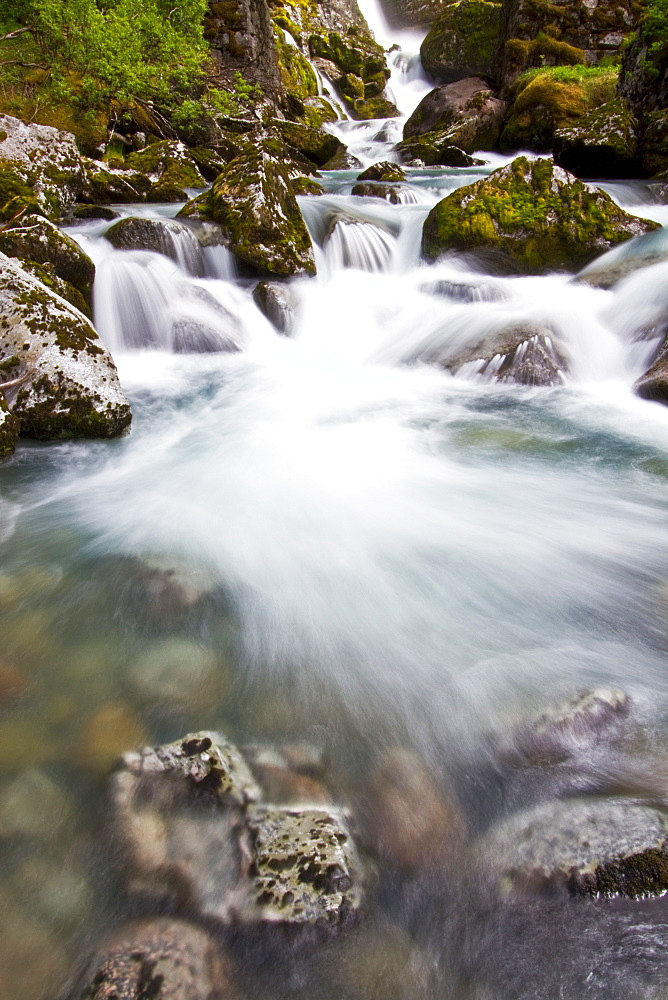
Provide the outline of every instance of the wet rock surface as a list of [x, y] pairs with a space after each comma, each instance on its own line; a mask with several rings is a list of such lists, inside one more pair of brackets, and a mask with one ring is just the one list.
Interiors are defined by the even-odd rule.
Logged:
[[191, 229], [182, 223], [171, 220], [158, 220], [139, 217], [128, 217], [114, 223], [105, 233], [105, 237], [116, 249], [131, 250], [145, 250], [161, 254], [184, 266], [193, 275], [203, 276], [203, 264], [200, 244]]
[[489, 177], [454, 192], [436, 205], [430, 212], [423, 229], [423, 253], [428, 260], [434, 260], [446, 249], [468, 250], [485, 249], [497, 251], [508, 256], [514, 267], [525, 273], [543, 273], [552, 269], [571, 269], [589, 262], [596, 254], [634, 236], [653, 231], [658, 224], [629, 215], [617, 206], [607, 194], [589, 187], [547, 160], [530, 161], [520, 156], [507, 166], [493, 172]]
[[[472, 146], [469, 153], [476, 149], [494, 149], [498, 140], [507, 108], [506, 102], [499, 100], [486, 82], [481, 77], [470, 77], [437, 88], [426, 95], [405, 123], [403, 135], [405, 139], [431, 132], [442, 131], [459, 125], [456, 135], [461, 136], [469, 132], [474, 133], [468, 145]], [[454, 140], [453, 145], [463, 145]]]
[[553, 332], [536, 326], [527, 326], [506, 329], [490, 335], [442, 364], [454, 373], [464, 370], [472, 376], [479, 376], [489, 380], [532, 386], [551, 386], [563, 384], [568, 368], [567, 354], [555, 338]]
[[261, 312], [265, 315], [279, 332], [289, 336], [294, 324], [294, 313], [296, 305], [295, 297], [288, 285], [276, 282], [263, 281], [258, 283], [253, 291], [253, 298]]

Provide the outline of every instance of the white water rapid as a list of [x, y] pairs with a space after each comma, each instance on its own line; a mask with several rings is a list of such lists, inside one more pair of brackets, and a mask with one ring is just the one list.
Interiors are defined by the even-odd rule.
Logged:
[[[368, 888], [367, 924], [334, 947], [264, 957], [258, 944], [235, 943], [249, 964], [249, 993], [265, 1000], [590, 1000], [660, 1000], [667, 995], [668, 902], [493, 896], [476, 838], [509, 812], [544, 799], [613, 795], [663, 802], [668, 794], [668, 408], [639, 399], [631, 389], [664, 337], [668, 312], [668, 229], [637, 239], [596, 261], [579, 276], [506, 277], [454, 255], [428, 267], [418, 256], [422, 222], [436, 200], [506, 161], [484, 153], [484, 168], [408, 170], [401, 205], [350, 195], [358, 170], [324, 175], [326, 195], [299, 199], [315, 248], [319, 277], [290, 282], [291, 335], [277, 331], [254, 303], [254, 281], [239, 276], [231, 256], [221, 248], [201, 250], [189, 229], [172, 236], [169, 253], [114, 250], [104, 236], [108, 223], [87, 222], [69, 230], [96, 262], [95, 322], [116, 361], [135, 416], [130, 436], [114, 442], [25, 443], [0, 471], [0, 657], [26, 665], [23, 692], [0, 719], [0, 837], [18, 833], [0, 877], [0, 895], [16, 941], [36, 940], [40, 956], [55, 953], [53, 983], [88, 936], [126, 914], [125, 903], [100, 856], [96, 824], [104, 812], [105, 724], [129, 744], [161, 742], [198, 729], [220, 728], [238, 743], [312, 743], [326, 753], [334, 788], [364, 812], [370, 763], [386, 747], [406, 746], [431, 768], [439, 789], [452, 788], [467, 816], [469, 835], [461, 866], [470, 882], [431, 868], [411, 874], [381, 871]], [[624, 690], [632, 706], [628, 731], [610, 752], [586, 745], [573, 764], [546, 757], [511, 766], [498, 752], [520, 725], [561, 699], [600, 686]], [[476, 348], [517, 328], [528, 331], [514, 364], [545, 348], [562, 373], [552, 388], [494, 381], [510, 361], [502, 351], [481, 364]], [[402, 127], [392, 121], [337, 123], [364, 163], [386, 158]], [[627, 210], [668, 223], [650, 184], [605, 184]], [[424, 88], [406, 51], [398, 60], [414, 78], [391, 86], [404, 111]], [[584, 280], [612, 268], [624, 276], [608, 290]], [[29, 778], [46, 804], [41, 812], [23, 791]], [[139, 210], [164, 220], [179, 208]], [[29, 984], [19, 1000], [40, 1000]]]

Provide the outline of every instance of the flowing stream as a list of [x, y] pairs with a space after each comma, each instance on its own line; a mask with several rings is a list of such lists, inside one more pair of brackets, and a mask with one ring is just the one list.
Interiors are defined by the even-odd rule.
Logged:
[[[117, 442], [24, 443], [0, 471], [0, 695], [5, 673], [19, 690], [0, 714], [0, 834], [7, 846], [0, 872], [5, 945], [0, 945], [1, 1000], [40, 1000], [99, 931], [126, 912], [100, 842], [106, 769], [122, 747], [171, 739], [200, 728], [219, 728], [239, 744], [308, 742], [328, 755], [331, 785], [359, 806], [373, 758], [387, 746], [409, 747], [458, 798], [470, 829], [469, 882], [426, 874], [378, 880], [363, 931], [309, 953], [285, 956], [281, 973], [254, 954], [248, 993], [265, 998], [518, 1000], [522, 998], [666, 998], [667, 901], [496, 900], [477, 875], [487, 862], [475, 839], [519, 805], [573, 794], [668, 797], [668, 409], [635, 397], [631, 386], [655, 354], [668, 314], [668, 230], [657, 231], [607, 255], [606, 267], [635, 258], [643, 264], [608, 291], [571, 276], [501, 277], [454, 255], [428, 267], [418, 259], [422, 221], [436, 200], [506, 161], [484, 153], [484, 168], [410, 169], [401, 205], [350, 195], [357, 171], [325, 174], [326, 195], [299, 200], [315, 245], [319, 277], [291, 282], [291, 329], [285, 337], [263, 316], [225, 249], [201, 250], [188, 232], [174, 238], [173, 255], [117, 251], [103, 238], [107, 223], [86, 223], [70, 230], [96, 262], [95, 318], [133, 405], [133, 433]], [[584, 751], [570, 771], [541, 764], [509, 786], [494, 752], [522, 721], [593, 685], [621, 688], [633, 703], [633, 734], [609, 758]], [[523, 326], [547, 330], [566, 360], [562, 384], [548, 389], [493, 381], [502, 363], [451, 365], [485, 337]], [[388, 157], [397, 122], [338, 123], [364, 163]], [[668, 207], [655, 203], [650, 185], [605, 185], [628, 210], [668, 224]], [[140, 208], [140, 213], [165, 218], [180, 207]]]

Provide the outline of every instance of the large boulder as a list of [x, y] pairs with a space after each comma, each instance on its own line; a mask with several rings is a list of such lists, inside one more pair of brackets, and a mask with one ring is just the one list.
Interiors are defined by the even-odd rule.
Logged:
[[503, 150], [531, 150], [537, 152], [549, 152], [553, 149], [555, 131], [577, 124], [591, 111], [614, 99], [617, 77], [614, 70], [584, 71], [582, 67], [543, 69], [525, 73], [515, 81], [510, 91], [511, 101], [506, 122], [500, 137], [499, 147]]
[[357, 180], [361, 182], [398, 182], [405, 181], [406, 178], [404, 170], [398, 164], [388, 161], [380, 161], [373, 164], [359, 174]]
[[597, 65], [603, 58], [613, 56], [621, 51], [625, 37], [634, 27], [638, 9], [634, 0], [552, 0], [548, 3], [534, 0], [507, 0], [503, 5], [503, 15], [498, 47], [492, 76], [505, 90], [522, 71], [535, 67], [580, 64]]
[[447, 83], [479, 75], [490, 77], [501, 21], [502, 4], [485, 0], [460, 0], [447, 5], [430, 29], [421, 46], [421, 60], [427, 75], [440, 82]]
[[47, 126], [28, 124], [7, 115], [0, 115], [0, 216], [4, 219], [10, 218], [26, 206], [31, 210], [37, 209], [48, 218], [57, 219], [73, 204], [84, 187], [84, 167], [73, 134]]
[[116, 249], [127, 250], [144, 250], [164, 255], [188, 269], [190, 273], [196, 276], [204, 277], [204, 267], [201, 246], [192, 229], [182, 223], [169, 219], [155, 219], [131, 216], [114, 223], [105, 233], [105, 237]]
[[608, 195], [590, 187], [545, 159], [532, 161], [521, 156], [507, 166], [495, 171], [487, 178], [457, 190], [441, 201], [431, 210], [424, 225], [422, 245], [424, 256], [433, 261], [448, 249], [463, 251], [495, 251], [511, 270], [535, 274], [557, 269], [573, 270], [585, 265], [599, 253], [633, 237], [659, 228], [658, 224], [632, 216], [620, 209]]
[[94, 263], [75, 241], [47, 219], [37, 216], [29, 216], [23, 215], [20, 221], [0, 231], [0, 253], [39, 264], [51, 265], [55, 274], [64, 281], [73, 286], [85, 297], [89, 297], [95, 275]]
[[[160, 189], [171, 188], [204, 188], [206, 183], [188, 149], [183, 142], [165, 140], [149, 145], [145, 149], [130, 154], [125, 160], [125, 167], [132, 172], [139, 173], [147, 177], [155, 187]], [[154, 190], [154, 196], [151, 200], [157, 201], [159, 192]]]
[[642, 119], [641, 136], [639, 147], [639, 153], [643, 173], [650, 175], [665, 173], [668, 169], [668, 108], [647, 113]]
[[668, 814], [627, 800], [572, 799], [547, 803], [510, 817], [486, 834], [476, 846], [476, 857], [484, 857], [497, 878], [501, 891], [560, 891], [578, 896], [607, 897], [622, 896], [634, 899], [663, 895], [668, 889]]
[[187, 204], [180, 214], [187, 217], [199, 217], [219, 223], [231, 250], [242, 260], [261, 273], [282, 277], [316, 273], [311, 241], [292, 189], [287, 165], [261, 145], [255, 149], [243, 153], [228, 164], [206, 194]]
[[266, 923], [292, 928], [334, 928], [350, 921], [361, 903], [359, 866], [349, 829], [341, 811], [311, 804], [298, 807], [260, 803], [261, 792], [242, 754], [218, 733], [196, 733], [170, 744], [125, 755], [119, 768], [112, 777], [112, 825], [121, 875], [131, 896], [176, 910], [183, 909], [222, 928], [240, 924], [253, 928]]
[[[468, 143], [475, 148], [484, 150], [496, 148], [507, 107], [506, 102], [499, 100], [481, 77], [470, 77], [451, 84], [442, 85], [426, 95], [404, 125], [403, 138], [408, 138], [430, 132], [449, 129], [454, 126], [459, 126], [458, 133], [463, 136], [465, 132], [475, 132]], [[461, 141], [456, 143], [460, 148], [465, 148]]]
[[557, 129], [554, 134], [554, 154], [555, 162], [577, 176], [583, 178], [629, 178], [638, 176], [641, 169], [637, 156], [637, 124], [623, 99], [618, 97], [584, 116], [571, 126]]
[[121, 389], [114, 364], [89, 321], [79, 312], [47, 288], [12, 259], [0, 253], [0, 310], [4, 316], [0, 335], [0, 357], [16, 358], [16, 365], [9, 374], [17, 383], [5, 391], [6, 400], [12, 412], [20, 421], [22, 436], [40, 439], [114, 437], [124, 433], [131, 421], [130, 406]]
[[109, 165], [97, 160], [85, 159], [85, 179], [82, 196], [85, 201], [95, 205], [133, 203], [146, 201], [147, 194], [151, 187], [151, 181], [142, 173], [128, 170], [108, 167]]

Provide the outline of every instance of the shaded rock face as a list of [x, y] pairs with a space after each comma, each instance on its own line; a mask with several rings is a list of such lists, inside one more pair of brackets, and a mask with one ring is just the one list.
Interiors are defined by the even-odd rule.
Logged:
[[622, 98], [618, 98], [584, 116], [574, 125], [556, 130], [554, 134], [554, 157], [556, 163], [581, 178], [618, 178], [638, 176], [641, 168], [637, 158], [637, 124]]
[[495, 250], [507, 256], [509, 265], [525, 273], [541, 273], [554, 269], [573, 269], [583, 266], [604, 250], [633, 237], [657, 229], [657, 224], [628, 215], [605, 194], [591, 188], [547, 160], [530, 161], [521, 156], [507, 166], [492, 173], [489, 177], [454, 192], [431, 209], [424, 226], [422, 247], [425, 258], [434, 260], [447, 249], [474, 251], [478, 249]]
[[143, 250], [159, 253], [185, 266], [191, 274], [204, 277], [203, 262], [200, 244], [190, 228], [173, 220], [158, 220], [139, 217], [128, 217], [117, 222], [106, 231], [105, 237], [116, 249], [135, 250]]
[[18, 418], [12, 414], [9, 410], [2, 394], [2, 390], [0, 387], [0, 460], [4, 459], [14, 452], [19, 435], [19, 430], [20, 426]]
[[162, 747], [144, 749], [140, 754], [126, 754], [121, 767], [112, 778], [112, 807], [114, 842], [123, 879], [131, 897], [175, 910], [185, 909], [222, 927], [276, 923], [295, 928], [334, 927], [347, 923], [356, 913], [362, 898], [356, 853], [345, 819], [339, 811], [314, 805], [262, 805], [261, 792], [242, 754], [217, 733], [199, 733]]
[[405, 173], [401, 167], [394, 163], [387, 161], [380, 161], [372, 165], [358, 175], [357, 181], [386, 182], [399, 182], [405, 180]]
[[535, 0], [505, 0], [498, 44], [492, 75], [496, 82], [504, 88], [508, 87], [518, 75], [526, 69], [538, 66], [581, 63], [596, 64], [604, 57], [620, 51], [626, 34], [633, 29], [640, 8], [633, 0], [554, 0], [548, 3]]
[[386, 20], [390, 27], [399, 29], [405, 28], [429, 27], [443, 11], [446, 4], [451, 4], [455, 0], [383, 0], [381, 6]]
[[[72, 134], [47, 126], [28, 124], [7, 115], [0, 115], [0, 214], [4, 219], [10, 218], [26, 205], [32, 210], [37, 209], [48, 218], [57, 219], [73, 204], [83, 188], [84, 178], [83, 162]], [[22, 193], [18, 189], [18, 185], [23, 187]]]
[[565, 351], [558, 344], [552, 332], [539, 327], [525, 326], [504, 330], [492, 335], [444, 363], [445, 367], [454, 372], [464, 372], [498, 382], [507, 382], [530, 386], [551, 386], [563, 384], [568, 367]]
[[645, 399], [662, 403], [668, 406], [668, 344], [664, 343], [655, 360], [645, 373], [636, 381], [633, 387], [636, 394]]
[[48, 289], [10, 258], [0, 254], [0, 307], [5, 321], [0, 335], [0, 357], [16, 357], [16, 365], [9, 375], [22, 381], [5, 392], [8, 407], [21, 422], [21, 435], [40, 439], [114, 437], [120, 435], [130, 424], [131, 416], [129, 404], [120, 387], [114, 364], [88, 320], [79, 312]]
[[668, 52], [664, 46], [657, 46], [653, 44], [657, 40], [649, 36], [641, 25], [630, 45], [624, 51], [619, 82], [619, 92], [626, 100], [633, 114], [641, 118], [650, 113], [665, 110], [668, 106]]
[[451, 84], [447, 84], [437, 88], [426, 95], [406, 122], [403, 133], [404, 139], [430, 132], [447, 129], [470, 118], [475, 120], [477, 149], [494, 149], [499, 136], [507, 108], [507, 104], [497, 99], [484, 80], [479, 77], [471, 77]]
[[429, 132], [419, 136], [403, 140], [394, 147], [403, 163], [409, 165], [417, 161], [426, 166], [439, 165], [454, 167], [465, 167], [477, 165], [482, 165], [484, 161], [473, 157], [453, 142], [454, 137], [459, 138], [456, 127], [451, 130]]
[[384, 199], [392, 204], [398, 204], [402, 203], [402, 188], [396, 184], [386, 183], [364, 182], [355, 185], [352, 189], [352, 195], [364, 197], [371, 197]]
[[229, 163], [206, 195], [187, 205], [182, 214], [208, 219], [220, 224], [229, 248], [241, 259], [261, 273], [283, 277], [316, 272], [311, 241], [293, 192], [287, 165], [261, 147], [242, 154]]
[[184, 921], [165, 918], [157, 918], [129, 923], [116, 932], [98, 948], [80, 985], [74, 993], [77, 1000], [143, 1000], [222, 1000], [231, 1000], [239, 995], [234, 984], [232, 963], [220, 944], [202, 929]]
[[291, 332], [294, 322], [295, 298], [289, 286], [276, 282], [263, 281], [258, 283], [253, 292], [253, 298], [261, 311], [270, 321], [279, 332], [287, 335]]
[[390, 75], [383, 48], [375, 41], [365, 26], [365, 30], [347, 29], [345, 33], [337, 31], [325, 33], [310, 34], [308, 41], [309, 52], [314, 61], [339, 89], [353, 118], [360, 120], [394, 117], [399, 114], [398, 109], [385, 96], [385, 87]]
[[0, 231], [0, 251], [8, 256], [31, 261], [40, 264], [51, 264], [57, 276], [76, 288], [85, 297], [89, 297], [95, 274], [95, 267], [92, 261], [72, 238], [68, 236], [46, 219], [36, 216], [24, 216], [19, 222], [7, 229]]
[[254, 3], [249, 0], [209, 0], [207, 14], [204, 21], [204, 35], [210, 46], [212, 58], [219, 70], [226, 71], [231, 76], [234, 71], [242, 71], [245, 78], [261, 87], [264, 93], [278, 101], [282, 85], [274, 44], [274, 34], [269, 5], [262, 3]]
[[491, 76], [493, 60], [500, 28], [502, 5], [488, 0], [461, 0], [446, 6], [431, 28], [424, 40], [420, 50], [423, 67], [430, 77], [441, 83], [448, 83], [474, 76]]
[[663, 894], [668, 888], [668, 816], [662, 811], [623, 800], [571, 799], [544, 804], [513, 816], [486, 834], [477, 847], [496, 873], [499, 883], [506, 891], [525, 892], [547, 891], [589, 896], [622, 896], [635, 899]]

